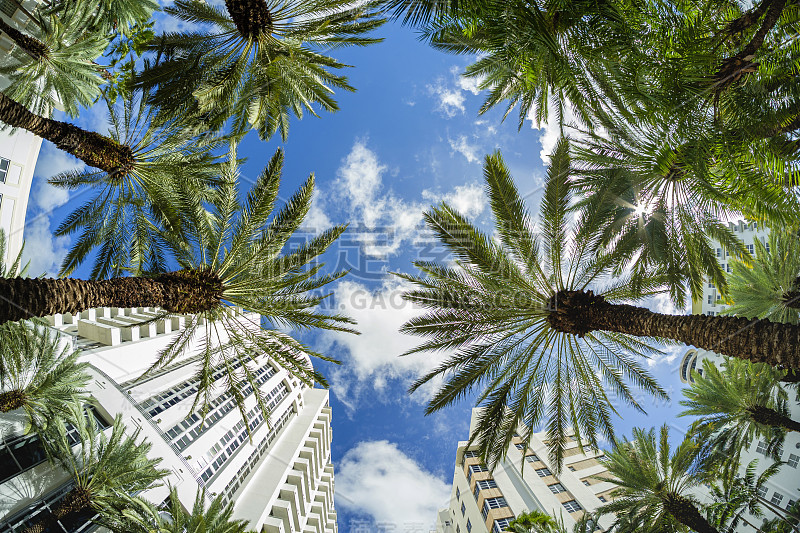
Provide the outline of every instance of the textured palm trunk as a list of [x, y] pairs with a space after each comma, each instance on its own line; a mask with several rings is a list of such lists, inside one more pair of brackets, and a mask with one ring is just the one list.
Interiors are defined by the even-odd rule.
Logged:
[[78, 313], [84, 310], [100, 307], [134, 308], [139, 307], [159, 307], [173, 313], [196, 313], [211, 309], [220, 303], [223, 291], [222, 283], [217, 276], [206, 271], [186, 270], [159, 275], [153, 278], [135, 277], [124, 277], [101, 280], [10, 278], [0, 278], [0, 323], [34, 317], [39, 317], [60, 313]]
[[753, 406], [746, 409], [751, 415], [754, 421], [760, 424], [772, 427], [779, 427], [789, 431], [800, 432], [800, 422], [794, 420], [770, 408], [762, 406]]
[[46, 531], [52, 531], [51, 526], [58, 520], [65, 518], [71, 513], [80, 511], [88, 507], [91, 502], [89, 493], [86, 489], [76, 488], [66, 494], [62, 500], [57, 505], [50, 514], [47, 514], [23, 531], [23, 533], [42, 533]]
[[267, 4], [265, 0], [225, 0], [226, 8], [236, 27], [240, 34], [247, 39], [256, 38], [265, 32], [271, 33], [273, 25], [273, 20]]
[[134, 162], [134, 156], [131, 149], [95, 132], [86, 131], [71, 124], [39, 116], [31, 112], [26, 108], [4, 94], [0, 91], [0, 121], [14, 127], [21, 128], [50, 141], [58, 148], [71, 154], [80, 159], [90, 166], [98, 168], [111, 174], [125, 174], [131, 170]]
[[36, 61], [40, 60], [47, 57], [49, 50], [43, 43], [36, 39], [26, 35], [9, 25], [0, 17], [0, 31], [4, 32], [11, 39], [23, 50]]
[[729, 356], [789, 369], [800, 370], [800, 326], [755, 319], [751, 320], [739, 317], [696, 315], [666, 315], [652, 312], [644, 308], [621, 304], [611, 304], [589, 291], [561, 291], [551, 298], [548, 322], [556, 330], [581, 336], [596, 330], [624, 333], [641, 337], [660, 337], [674, 340]]
[[800, 309], [800, 276], [798, 276], [795, 281], [792, 289], [783, 295], [784, 304], [788, 307], [795, 309]]
[[24, 405], [25, 398], [24, 393], [20, 390], [12, 390], [0, 393], [0, 412], [7, 413], [16, 410]]
[[664, 508], [669, 513], [680, 523], [699, 533], [719, 533], [702, 515], [692, 502], [686, 498], [676, 494], [668, 494], [664, 501]]

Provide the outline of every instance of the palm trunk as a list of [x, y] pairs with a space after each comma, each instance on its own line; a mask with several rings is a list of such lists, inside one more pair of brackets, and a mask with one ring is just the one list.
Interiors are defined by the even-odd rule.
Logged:
[[100, 307], [134, 308], [139, 307], [159, 307], [170, 312], [185, 314], [206, 311], [220, 304], [223, 291], [222, 283], [216, 275], [206, 271], [186, 270], [159, 275], [153, 278], [137, 277], [122, 277], [103, 280], [8, 278], [0, 278], [0, 323], [34, 317], [39, 317], [60, 313], [78, 313], [84, 310]]
[[800, 432], [800, 422], [794, 420], [770, 408], [763, 406], [754, 406], [747, 409], [754, 421], [760, 424], [772, 427], [779, 427], [789, 431]]
[[9, 25], [0, 16], [0, 30], [8, 35], [10, 39], [36, 61], [40, 60], [47, 57], [49, 50], [43, 43], [36, 39], [26, 35]]
[[[792, 289], [783, 295], [784, 304], [788, 307], [800, 310], [800, 276], [798, 276], [795, 281], [793, 285]], [[800, 118], [796, 119], [800, 121]]]
[[265, 0], [225, 0], [227, 10], [237, 29], [242, 36], [248, 39], [252, 38], [256, 38], [265, 32], [271, 32], [273, 25], [272, 16]]
[[719, 533], [702, 515], [697, 508], [693, 505], [691, 501], [684, 497], [676, 494], [668, 494], [665, 499], [664, 504], [665, 510], [671, 514], [677, 521], [698, 533]]
[[74, 125], [38, 116], [4, 94], [0, 91], [0, 121], [12, 126], [24, 129], [44, 139], [51, 141], [58, 148], [71, 154], [80, 159], [90, 166], [98, 168], [110, 174], [126, 174], [132, 168], [134, 161], [134, 156], [132, 151], [129, 147], [121, 145], [109, 138], [94, 132], [86, 131]]
[[71, 513], [81, 511], [90, 505], [90, 500], [89, 493], [85, 489], [75, 488], [67, 493], [51, 513], [47, 513], [36, 522], [23, 531], [23, 533], [41, 533], [52, 530], [51, 526], [58, 520], [61, 520]]
[[774, 323], [768, 320], [748, 319], [737, 317], [697, 315], [666, 315], [652, 312], [644, 308], [621, 304], [610, 304], [601, 296], [594, 295], [592, 291], [561, 291], [551, 298], [548, 320], [550, 326], [559, 331], [582, 336], [594, 330], [623, 333], [641, 337], [659, 337], [674, 340], [729, 356], [789, 369], [800, 370], [800, 325]]

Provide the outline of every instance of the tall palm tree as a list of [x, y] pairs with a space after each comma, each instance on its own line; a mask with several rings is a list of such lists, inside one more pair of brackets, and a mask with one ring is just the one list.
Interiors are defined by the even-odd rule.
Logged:
[[169, 115], [199, 115], [200, 127], [218, 129], [232, 116], [234, 131], [242, 133], [254, 127], [263, 139], [268, 139], [279, 129], [284, 140], [288, 134], [290, 112], [299, 117], [306, 111], [316, 116], [316, 106], [329, 112], [339, 109], [332, 96], [333, 88], [353, 91], [346, 78], [332, 71], [347, 66], [326, 54], [329, 50], [347, 46], [362, 46], [382, 40], [363, 36], [382, 24], [375, 0], [360, 2], [343, 0], [226, 0], [224, 9], [196, 0], [179, 0], [165, 9], [166, 13], [181, 20], [198, 25], [196, 30], [180, 33], [167, 33], [154, 40], [152, 47], [158, 56], [137, 79], [138, 86], [158, 88], [151, 102]]
[[635, 427], [632, 440], [615, 441], [613, 450], [607, 451], [602, 462], [608, 469], [609, 476], [603, 479], [618, 486], [613, 495], [616, 500], [601, 507], [599, 511], [637, 519], [646, 529], [665, 533], [694, 531], [698, 533], [719, 533], [700, 512], [698, 500], [692, 495], [692, 489], [702, 486], [710, 480], [702, 465], [702, 448], [690, 440], [685, 440], [672, 451], [669, 442], [668, 428], [665, 424], [657, 437], [655, 429], [647, 430]]
[[796, 231], [773, 229], [768, 238], [768, 247], [758, 239], [754, 240], [755, 257], [751, 264], [739, 261], [731, 261], [732, 273], [729, 278], [730, 288], [729, 296], [733, 303], [724, 313], [752, 318], [767, 318], [773, 321], [795, 324], [800, 323], [800, 240]]
[[31, 25], [30, 35], [22, 32], [0, 19], [0, 30], [13, 40], [22, 53], [7, 54], [7, 59], [0, 67], [0, 73], [12, 82], [4, 91], [4, 96], [21, 104], [34, 113], [49, 118], [56, 106], [71, 116], [77, 116], [80, 106], [90, 107], [100, 95], [103, 80], [102, 67], [95, 62], [104, 52], [110, 41], [104, 34], [86, 34], [81, 31], [79, 24], [88, 6], [84, 5], [82, 9], [69, 10], [59, 15], [37, 16], [37, 24]]
[[753, 364], [747, 361], [728, 359], [721, 370], [709, 360], [703, 360], [703, 374], [694, 373], [692, 386], [682, 390], [686, 400], [680, 401], [687, 409], [678, 416], [698, 416], [692, 427], [697, 434], [721, 449], [727, 450], [730, 457], [736, 456], [756, 438], [764, 438], [773, 454], [779, 449], [788, 431], [800, 432], [800, 422], [792, 419], [787, 405], [788, 395], [778, 383], [784, 372], [762, 364]]
[[4, 229], [0, 229], [0, 278], [24, 276], [28, 273], [29, 262], [23, 264], [22, 259], [24, 248], [24, 240], [17, 254], [14, 258], [9, 257], [8, 259], [12, 260], [10, 264], [7, 263], [6, 256], [8, 252], [7, 244], [8, 240]]
[[49, 179], [50, 184], [67, 189], [90, 188], [95, 192], [87, 201], [73, 210], [55, 230], [55, 236], [79, 235], [60, 267], [60, 276], [69, 275], [94, 252], [94, 262], [90, 277], [97, 278], [162, 271], [166, 263], [162, 232], [168, 229], [178, 232], [173, 196], [187, 190], [202, 196], [208, 192], [211, 179], [216, 175], [221, 159], [213, 153], [225, 140], [221, 138], [199, 138], [177, 118], [156, 126], [153, 120], [154, 110], [145, 104], [146, 95], [134, 92], [126, 96], [121, 107], [108, 102], [109, 142], [130, 151], [131, 164], [125, 171], [90, 168], [63, 172]]
[[168, 472], [157, 467], [161, 459], [150, 459], [147, 455], [151, 447], [149, 442], [139, 439], [139, 429], [131, 435], [125, 435], [125, 427], [120, 416], [116, 418], [109, 434], [98, 428], [95, 418], [81, 408], [73, 418], [79, 437], [78, 445], [74, 449], [65, 424], [55, 424], [50, 431], [44, 434], [42, 442], [49, 459], [69, 475], [74, 485], [49, 513], [27, 528], [23, 533], [40, 533], [48, 530], [54, 522], [86, 509], [91, 509], [102, 515], [117, 515], [126, 508], [135, 507], [135, 494], [157, 485]]
[[144, 500], [138, 500], [138, 506], [127, 510], [121, 515], [109, 517], [102, 524], [119, 533], [251, 533], [247, 521], [233, 519], [233, 503], [223, 504], [221, 495], [214, 498], [206, 508], [205, 488], [198, 492], [191, 511], [187, 512], [182, 505], [175, 488], [171, 486], [168, 507], [162, 509]]
[[20, 322], [0, 325], [0, 412], [6, 413], [19, 409], [23, 410], [31, 427], [37, 429], [47, 427], [51, 421], [68, 418], [72, 413], [72, 409], [86, 400], [85, 388], [89, 380], [86, 370], [87, 364], [77, 362], [79, 352], [70, 350], [68, 346], [61, 345], [61, 338], [41, 324]]
[[558, 522], [556, 519], [545, 513], [537, 510], [532, 510], [521, 514], [509, 523], [509, 527], [506, 531], [517, 533], [567, 533], [562, 521]]
[[[140, 277], [117, 277], [106, 280], [50, 279], [28, 279], [14, 278], [0, 281], [0, 292], [7, 295], [8, 302], [0, 302], [0, 322], [31, 316], [41, 316], [100, 307], [160, 307], [164, 317], [174, 314], [188, 314], [186, 325], [159, 355], [152, 369], [168, 365], [184, 352], [203, 331], [198, 377], [202, 385], [194, 406], [206, 407], [216, 393], [210, 378], [216, 368], [225, 367], [225, 384], [246, 419], [242, 389], [249, 385], [257, 394], [258, 403], [264, 410], [266, 404], [256, 383], [253, 365], [258, 356], [264, 355], [307, 384], [326, 383], [325, 378], [308, 365], [306, 355], [330, 360], [274, 327], [317, 328], [351, 332], [352, 319], [336, 314], [327, 314], [318, 307], [325, 297], [316, 291], [347, 273], [319, 274], [324, 265], [315, 260], [344, 232], [345, 226], [334, 227], [304, 242], [291, 242], [291, 251], [281, 254], [310, 209], [314, 185], [314, 175], [273, 215], [283, 164], [283, 153], [278, 149], [242, 203], [239, 199], [237, 158], [234, 147], [218, 181], [218, 187], [207, 197], [188, 189], [173, 198], [181, 222], [164, 236], [166, 246], [179, 269]], [[246, 314], [236, 313], [237, 306], [262, 315], [266, 328]], [[229, 363], [235, 361], [243, 363], [239, 369]]]
[[428, 226], [456, 259], [456, 267], [425, 262], [415, 263], [425, 276], [400, 275], [418, 287], [404, 296], [429, 311], [407, 322], [401, 331], [428, 339], [410, 352], [456, 350], [455, 354], [412, 385], [412, 391], [440, 375], [446, 380], [427, 406], [430, 414], [483, 387], [477, 401], [485, 406], [471, 439], [479, 444], [481, 454], [492, 463], [505, 452], [517, 427], [524, 424], [529, 438], [536, 426], [545, 422], [554, 462], [560, 465], [570, 424], [579, 437], [595, 447], [597, 432], [612, 436], [611, 414], [615, 411], [604, 385], [634, 407], [639, 407], [625, 380], [662, 399], [666, 394], [636, 360], [658, 351], [650, 341], [656, 337], [711, 349], [731, 356], [793, 367], [800, 365], [800, 327], [725, 317], [664, 315], [625, 303], [660, 290], [664, 277], [638, 278], [626, 272], [614, 277], [617, 260], [612, 254], [596, 254], [597, 230], [603, 218], [591, 208], [580, 212], [577, 227], [572, 227], [570, 164], [566, 140], [561, 140], [552, 156], [540, 212], [539, 235], [535, 233], [528, 213], [499, 154], [486, 157], [484, 172], [499, 241], [495, 242], [445, 203], [424, 214]]
[[68, 13], [80, 12], [84, 15], [78, 22], [80, 28], [88, 33], [110, 34], [118, 32], [125, 33], [130, 27], [147, 23], [154, 12], [161, 10], [158, 2], [154, 0], [60, 0], [51, 4], [45, 11], [49, 13], [61, 16]]

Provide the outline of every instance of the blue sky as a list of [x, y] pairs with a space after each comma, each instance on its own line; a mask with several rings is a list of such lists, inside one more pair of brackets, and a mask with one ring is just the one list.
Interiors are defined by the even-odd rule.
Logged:
[[[534, 129], [529, 121], [517, 132], [515, 114], [504, 124], [500, 111], [477, 116], [482, 99], [473, 82], [459, 77], [470, 58], [440, 54], [417, 40], [414, 30], [390, 23], [378, 32], [386, 41], [371, 47], [338, 51], [333, 56], [355, 67], [346, 72], [357, 93], [337, 93], [340, 112], [294, 121], [286, 144], [277, 138], [265, 143], [251, 133], [240, 145], [239, 155], [249, 158], [243, 168], [242, 180], [253, 180], [279, 145], [287, 152], [281, 196], [285, 199], [314, 171], [318, 185], [315, 205], [308, 219], [309, 233], [337, 223], [350, 223], [350, 230], [325, 257], [331, 265], [351, 268], [351, 274], [333, 286], [331, 305], [359, 320], [362, 336], [323, 333], [304, 337], [313, 347], [341, 360], [341, 366], [322, 366], [331, 383], [334, 424], [333, 456], [336, 472], [336, 503], [341, 531], [428, 532], [435, 518], [435, 510], [448, 502], [456, 442], [466, 439], [471, 403], [467, 401], [434, 416], [424, 418], [422, 409], [432, 390], [423, 390], [410, 397], [405, 391], [412, 381], [443, 358], [437, 354], [396, 357], [417, 342], [397, 332], [397, 327], [416, 312], [398, 298], [403, 286], [389, 271], [413, 272], [413, 259], [441, 259], [420, 226], [422, 210], [443, 198], [483, 225], [491, 222], [481, 179], [482, 156], [500, 148], [521, 192], [527, 199], [532, 212], [537, 210], [544, 171], [542, 155], [550, 152], [558, 132], [553, 128]], [[74, 206], [80, 192], [69, 194], [46, 185], [45, 178], [77, 163], [45, 142], [38, 162], [29, 205], [25, 234], [34, 274], [46, 270], [54, 274], [70, 242], [53, 239], [50, 232]], [[674, 418], [679, 409], [680, 387], [676, 369], [685, 348], [673, 348], [668, 357], [652, 362], [651, 370], [672, 396], [670, 404], [658, 405], [644, 397], [647, 416], [624, 408], [617, 427], [621, 434], [630, 434], [630, 427], [670, 424], [682, 431], [688, 423]], [[91, 129], [103, 128], [103, 111], [88, 109], [76, 122]], [[664, 312], [672, 309], [664, 300], [652, 304]]]

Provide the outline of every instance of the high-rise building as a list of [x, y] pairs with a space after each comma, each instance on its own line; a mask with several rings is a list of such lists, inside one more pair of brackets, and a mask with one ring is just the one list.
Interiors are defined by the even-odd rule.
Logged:
[[[0, 227], [8, 238], [7, 257], [0, 257], [0, 262], [16, 257], [22, 245], [27, 206], [34, 170], [43, 139], [23, 130], [18, 130], [12, 133], [9, 128], [0, 131]], [[0, 0], [0, 16], [7, 23], [23, 31], [31, 24], [28, 14], [38, 5], [38, 0], [27, 0], [19, 3], [11, 0]], [[17, 48], [9, 37], [3, 33], [0, 37], [0, 63], [11, 55], [24, 53]], [[8, 80], [0, 75], [0, 92], [10, 84]]]
[[[738, 239], [740, 239], [751, 254], [755, 254], [755, 239], [759, 240], [763, 244], [768, 247], [768, 241], [769, 229], [755, 222], [738, 221], [737, 223], [729, 223], [728, 225]], [[713, 316], [717, 315], [728, 307], [723, 302], [721, 295], [711, 280], [706, 279], [703, 288], [702, 299], [693, 301], [692, 314], [703, 314]], [[728, 273], [732, 272], [731, 260], [736, 258], [718, 242], [712, 241], [711, 245], [723, 270]]]
[[[215, 392], [205, 419], [190, 410], [198, 389], [197, 360], [191, 349], [177, 362], [142, 379], [141, 374], [184, 325], [184, 316], [144, 323], [157, 315], [154, 309], [102, 309], [85, 311], [78, 316], [58, 315], [47, 318], [71, 346], [81, 350], [81, 360], [90, 363], [92, 405], [96, 417], [107, 426], [119, 415], [130, 431], [138, 430], [152, 445], [151, 456], [162, 458], [161, 466], [171, 471], [166, 481], [176, 488], [182, 505], [190, 510], [198, 489], [205, 488], [208, 500], [218, 495], [234, 505], [234, 518], [247, 520], [253, 530], [265, 533], [337, 533], [333, 467], [331, 461], [331, 412], [327, 390], [308, 387], [267, 359], [261, 358], [255, 371], [258, 386], [267, 400], [270, 417], [266, 420], [257, 406], [254, 391], [248, 387], [244, 389], [249, 431], [233, 399], [225, 391], [223, 369], [214, 372]], [[0, 533], [17, 532], [70, 489], [67, 479], [45, 462], [35, 436], [21, 434], [19, 425], [8, 418], [0, 449]], [[94, 527], [86, 516], [58, 525], [69, 532], [91, 531]], [[149, 490], [141, 496], [159, 504], [169, 495], [166, 485]], [[259, 317], [254, 314], [250, 319], [257, 325]]]
[[[607, 469], [599, 462], [604, 452], [581, 451], [574, 440], [568, 445], [561, 473], [557, 475], [549, 459], [545, 433], [536, 433], [527, 447], [519, 436], [515, 436], [504, 458], [490, 471], [475, 450], [467, 449], [467, 441], [458, 442], [450, 506], [439, 511], [437, 518], [437, 533], [499, 533], [504, 531], [510, 521], [524, 512], [537, 510], [562, 519], [569, 530], [587, 512], [592, 512], [613, 498], [609, 495], [616, 485], [596, 478], [607, 473]], [[613, 521], [612, 515], [600, 518], [597, 531], [606, 531]], [[473, 409], [470, 426], [470, 435], [474, 429], [479, 409]]]

